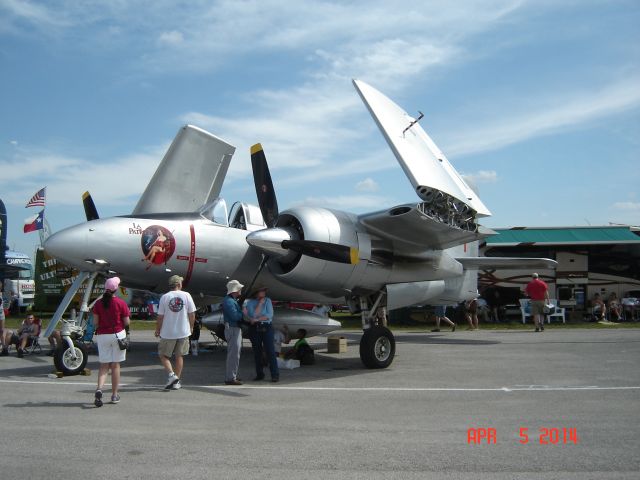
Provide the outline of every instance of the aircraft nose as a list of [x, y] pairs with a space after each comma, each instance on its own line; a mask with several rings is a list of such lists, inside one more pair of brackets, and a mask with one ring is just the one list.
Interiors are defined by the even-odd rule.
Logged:
[[85, 229], [80, 226], [75, 226], [60, 231], [53, 234], [47, 238], [43, 245], [45, 252], [49, 255], [71, 266], [77, 266], [83, 261], [83, 257], [85, 253], [86, 239], [86, 234]]

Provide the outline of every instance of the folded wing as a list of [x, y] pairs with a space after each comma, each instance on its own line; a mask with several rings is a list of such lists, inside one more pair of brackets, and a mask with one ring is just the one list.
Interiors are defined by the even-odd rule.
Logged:
[[219, 196], [235, 147], [204, 130], [194, 126], [186, 125], [180, 129], [133, 211], [132, 215], [139, 215], [159, 213], [192, 212]]

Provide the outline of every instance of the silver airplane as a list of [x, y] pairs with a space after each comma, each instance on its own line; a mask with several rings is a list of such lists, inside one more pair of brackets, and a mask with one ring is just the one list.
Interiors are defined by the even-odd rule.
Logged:
[[[45, 335], [53, 330], [82, 284], [89, 284], [80, 311], [87, 313], [88, 294], [97, 275], [118, 275], [125, 286], [159, 292], [166, 290], [168, 276], [176, 273], [184, 277], [184, 287], [200, 305], [213, 303], [226, 294], [225, 285], [232, 278], [250, 287], [256, 283], [268, 286], [270, 297], [276, 301], [345, 304], [362, 318], [361, 359], [367, 368], [385, 368], [392, 363], [395, 353], [395, 339], [386, 322], [386, 311], [419, 304], [452, 304], [477, 297], [477, 272], [479, 268], [555, 268], [554, 260], [523, 258], [490, 258], [478, 256], [478, 242], [492, 231], [479, 226], [478, 219], [491, 213], [418, 123], [422, 115], [415, 119], [383, 94], [360, 80], [352, 82], [415, 190], [420, 201], [360, 215], [317, 206], [296, 207], [280, 212], [264, 152], [259, 143], [250, 149], [258, 206], [235, 202], [229, 212], [219, 193], [235, 148], [223, 140], [190, 124], [181, 128], [131, 214], [101, 220], [89, 194], [82, 197], [88, 222], [61, 230], [49, 237], [44, 246], [48, 254], [81, 271], [60, 305]], [[275, 312], [275, 321], [307, 329], [311, 335], [339, 329], [340, 323], [304, 311]], [[63, 357], [76, 367], [83, 352], [76, 346]], [[205, 317], [204, 324], [214, 330], [222, 320], [219, 312]]]

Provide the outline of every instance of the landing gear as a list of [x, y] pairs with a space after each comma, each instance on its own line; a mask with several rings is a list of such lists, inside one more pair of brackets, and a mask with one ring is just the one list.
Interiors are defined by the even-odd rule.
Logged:
[[67, 342], [63, 341], [61, 346], [54, 352], [54, 363], [57, 370], [61, 372], [66, 376], [77, 375], [84, 371], [88, 360], [88, 354], [87, 347], [82, 343], [74, 339], [73, 344], [73, 349], [69, 347]]
[[373, 326], [364, 332], [360, 342], [360, 356], [361, 360], [366, 367], [373, 369], [386, 368], [391, 364], [395, 355], [395, 340], [393, 334], [388, 328], [380, 326]]
[[[380, 291], [375, 298], [361, 296], [358, 298], [364, 333], [360, 342], [360, 358], [366, 368], [374, 369], [387, 368], [393, 361], [395, 354], [395, 339], [392, 333], [387, 327], [387, 322], [386, 309], [382, 302], [386, 292]], [[351, 301], [350, 305], [354, 305]]]

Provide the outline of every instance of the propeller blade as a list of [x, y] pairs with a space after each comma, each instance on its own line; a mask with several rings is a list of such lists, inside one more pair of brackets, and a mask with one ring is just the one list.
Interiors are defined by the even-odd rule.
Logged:
[[269, 227], [274, 226], [278, 216], [278, 208], [277, 201], [271, 177], [264, 152], [260, 143], [251, 146], [251, 158], [254, 181], [256, 190], [257, 198], [265, 224]]
[[90, 193], [87, 191], [82, 195], [82, 199], [86, 217], [88, 221], [99, 219], [98, 213]]
[[349, 264], [357, 264], [359, 260], [359, 251], [357, 248], [336, 244], [324, 242], [305, 240], [283, 240], [282, 247], [295, 251], [304, 255], [328, 261]]

